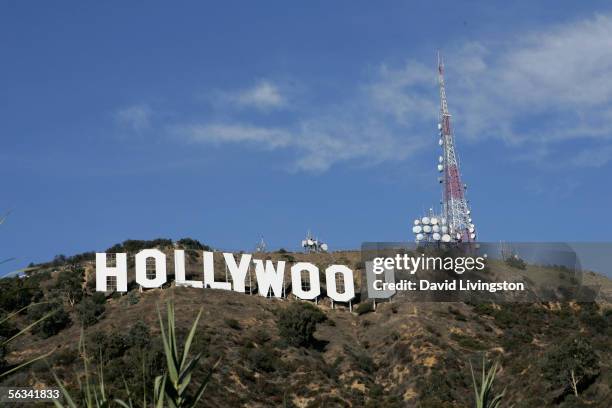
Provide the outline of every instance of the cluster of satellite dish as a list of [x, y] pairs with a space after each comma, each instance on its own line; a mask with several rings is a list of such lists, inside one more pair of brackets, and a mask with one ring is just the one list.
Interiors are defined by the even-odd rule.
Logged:
[[[446, 218], [429, 213], [431, 214], [429, 216], [425, 216], [419, 219], [415, 219], [413, 224], [412, 231], [414, 233], [416, 242], [456, 242], [462, 240], [462, 234], [453, 230], [447, 223]], [[467, 231], [472, 240], [476, 238], [475, 227], [470, 217], [469, 221], [470, 223], [467, 227]]]
[[306, 237], [302, 242], [302, 246], [306, 252], [328, 252], [328, 245], [321, 241], [311, 235], [309, 230]]
[[424, 241], [429, 242], [451, 242], [453, 239], [450, 229], [447, 224], [447, 220], [443, 217], [431, 216], [426, 216], [414, 220], [414, 224], [412, 230], [415, 235], [416, 242], [420, 242]]

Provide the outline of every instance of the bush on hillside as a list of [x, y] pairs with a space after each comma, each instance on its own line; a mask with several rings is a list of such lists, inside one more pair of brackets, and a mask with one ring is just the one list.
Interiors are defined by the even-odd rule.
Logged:
[[43, 298], [43, 293], [38, 285], [40, 280], [32, 278], [21, 278], [15, 277], [13, 278], [6, 278], [0, 279], [0, 309], [9, 312], [16, 311], [29, 305], [30, 303], [38, 301]]
[[354, 310], [358, 315], [362, 315], [373, 311], [374, 310], [372, 302], [363, 302], [365, 303], [360, 303]]
[[71, 321], [69, 314], [64, 309], [62, 305], [56, 302], [50, 303], [42, 303], [31, 307], [28, 311], [28, 317], [32, 323], [42, 318], [49, 313], [49, 316], [33, 327], [32, 331], [43, 338], [47, 338], [57, 334], [62, 330], [70, 325]]
[[280, 313], [279, 319], [277, 323], [280, 335], [288, 344], [298, 347], [307, 347], [311, 346], [315, 343], [314, 334], [316, 330], [316, 325], [326, 320], [325, 314], [311, 304], [304, 302], [292, 303], [292, 304]]
[[557, 388], [561, 388], [564, 393], [572, 393], [576, 395], [581, 391], [581, 387], [599, 374], [600, 370], [597, 356], [590, 343], [585, 337], [577, 336], [565, 340], [549, 351], [545, 356], [542, 369], [544, 377], [553, 389]]
[[526, 265], [525, 261], [516, 255], [506, 258], [505, 262], [508, 266], [519, 269], [524, 270], [526, 269]]
[[76, 308], [80, 323], [84, 327], [88, 327], [94, 324], [98, 321], [105, 310], [105, 305], [96, 302], [90, 297], [86, 297], [82, 302], [78, 304]]
[[134, 347], [139, 349], [143, 349], [149, 345], [151, 340], [150, 330], [147, 324], [142, 320], [138, 320], [132, 326], [129, 331], [127, 336], [126, 341], [129, 347]]
[[60, 272], [56, 283], [54, 289], [56, 291], [72, 306], [81, 301], [83, 297], [83, 290], [82, 286], [83, 282], [84, 272], [82, 268], [78, 268], [74, 269], [65, 269]]

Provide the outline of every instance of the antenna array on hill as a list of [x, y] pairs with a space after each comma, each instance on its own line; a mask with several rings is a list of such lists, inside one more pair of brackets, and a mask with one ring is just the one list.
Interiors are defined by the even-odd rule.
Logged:
[[414, 220], [413, 231], [417, 242], [426, 241], [459, 242], [472, 242], [476, 240], [475, 226], [472, 221], [471, 214], [465, 192], [468, 186], [462, 183], [455, 147], [454, 137], [451, 126], [451, 116], [448, 109], [444, 77], [444, 65], [441, 57], [438, 52], [438, 78], [440, 97], [440, 110], [438, 127], [439, 135], [438, 143], [442, 151], [438, 159], [437, 168], [441, 175], [438, 180], [442, 186], [441, 215], [435, 215], [432, 208], [428, 215]]

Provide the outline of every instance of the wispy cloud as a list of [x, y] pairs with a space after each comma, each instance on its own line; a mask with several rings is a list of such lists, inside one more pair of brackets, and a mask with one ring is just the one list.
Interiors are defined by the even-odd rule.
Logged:
[[268, 80], [261, 80], [252, 87], [234, 92], [224, 91], [221, 98], [239, 107], [246, 108], [255, 108], [261, 110], [271, 110], [286, 107], [288, 103], [286, 96], [282, 94], [280, 86]]
[[[612, 48], [612, 16], [598, 15], [591, 18], [522, 33], [502, 41], [458, 44], [445, 55], [449, 102], [458, 138], [475, 142], [490, 139], [500, 140], [508, 146], [510, 156], [526, 161], [541, 162], [563, 152], [555, 161], [575, 166], [602, 166], [612, 161]], [[323, 104], [309, 104], [291, 100], [292, 113], [282, 120], [267, 121], [269, 114], [255, 119], [256, 112], [289, 107], [289, 99], [277, 81], [264, 80], [247, 89], [221, 92], [225, 102], [214, 117], [194, 117], [166, 125], [173, 135], [195, 143], [241, 143], [268, 150], [286, 149], [292, 151], [290, 168], [308, 171], [324, 171], [339, 163], [366, 165], [406, 159], [430, 144], [438, 110], [434, 61], [409, 60], [401, 66], [382, 64], [370, 74], [369, 78], [346, 88], [344, 95], [327, 95]], [[150, 112], [146, 107], [136, 106], [119, 112], [120, 119], [137, 130], [148, 126]], [[564, 144], [580, 142], [579, 149], [563, 148]]]
[[[243, 120], [239, 114], [232, 114], [231, 110], [225, 113], [234, 119], [227, 121], [195, 120], [188, 123], [173, 124], [167, 128], [172, 135], [194, 143], [208, 143], [218, 145], [224, 143], [241, 143], [256, 149], [269, 150], [283, 149], [290, 151], [292, 159], [288, 164], [288, 169], [309, 172], [324, 172], [334, 165], [344, 163], [360, 166], [369, 166], [388, 161], [397, 161], [405, 159], [425, 147], [430, 139], [421, 137], [421, 133], [415, 131], [416, 127], [426, 123], [432, 133], [435, 127], [436, 103], [431, 95], [416, 97], [403, 93], [404, 88], [412, 82], [381, 66], [367, 84], [358, 84], [339, 99], [330, 98], [328, 104], [314, 108], [302, 103], [293, 116], [298, 118], [287, 124], [256, 125]], [[256, 88], [237, 93], [225, 94], [227, 98], [243, 107], [262, 108], [253, 102], [270, 99], [270, 104], [276, 99], [270, 90], [263, 91], [260, 83]], [[421, 67], [406, 67], [402, 72], [415, 77], [414, 82], [428, 76]], [[435, 90], [434, 76], [429, 72], [429, 90]]]
[[295, 160], [289, 165], [292, 170], [311, 172], [324, 172], [336, 163], [349, 162], [370, 165], [390, 160], [399, 160], [404, 159], [423, 147], [424, 143], [420, 143], [408, 137], [403, 140], [396, 137], [381, 123], [359, 123], [343, 122], [333, 119], [318, 118], [302, 122], [292, 128], [270, 127], [225, 123], [180, 125], [170, 127], [171, 134], [186, 138], [191, 142], [216, 144], [229, 143], [249, 145], [256, 149], [268, 150], [287, 149], [295, 152]]
[[137, 132], [143, 131], [151, 126], [151, 120], [152, 110], [147, 104], [139, 104], [126, 107], [119, 110], [115, 113], [115, 118], [119, 124]]
[[[540, 161], [559, 151], [555, 146], [579, 140], [592, 146], [574, 158], [568, 155], [567, 164], [578, 166], [600, 166], [608, 164], [612, 142], [612, 71], [612, 16], [598, 15], [591, 18], [520, 34], [505, 41], [460, 44], [446, 55], [449, 103], [459, 137], [471, 140], [497, 139], [520, 149], [517, 153], [524, 160]], [[373, 98], [379, 106], [395, 116], [398, 121], [414, 121], [417, 115], [430, 116], [435, 110], [430, 87], [432, 66], [412, 59], [403, 67], [393, 68], [383, 65], [381, 69], [381, 81], [371, 88]]]

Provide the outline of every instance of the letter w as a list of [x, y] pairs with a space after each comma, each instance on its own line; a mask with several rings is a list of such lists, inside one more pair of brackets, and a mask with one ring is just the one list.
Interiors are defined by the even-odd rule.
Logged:
[[285, 261], [278, 261], [277, 268], [274, 268], [274, 263], [270, 260], [266, 260], [265, 269], [263, 264], [263, 260], [253, 260], [255, 267], [259, 295], [266, 297], [270, 291], [271, 287], [275, 297], [280, 298], [282, 297], [282, 290], [284, 278]]

